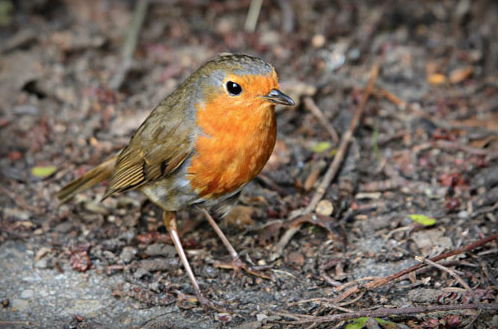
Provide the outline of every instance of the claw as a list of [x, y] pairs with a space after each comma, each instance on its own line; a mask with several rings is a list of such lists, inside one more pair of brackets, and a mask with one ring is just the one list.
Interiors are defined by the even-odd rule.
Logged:
[[[182, 309], [192, 309], [196, 306], [197, 301], [203, 309], [209, 314], [214, 310], [220, 313], [228, 313], [228, 309], [224, 308], [224, 304], [220, 302], [215, 302], [207, 298], [201, 293], [196, 293], [196, 295], [191, 295], [185, 294], [181, 292], [178, 292], [178, 299], [177, 306]], [[185, 305], [186, 302], [189, 305]]]
[[214, 310], [220, 313], [228, 313], [228, 311], [226, 308], [225, 309], [221, 303], [212, 301], [208, 299], [205, 296], [201, 295], [196, 297], [198, 298], [199, 303], [204, 309], [208, 314], [211, 313], [211, 310]]
[[244, 262], [238, 257], [233, 259], [231, 263], [225, 263], [217, 261], [214, 263], [215, 267], [226, 269], [233, 269], [235, 274], [241, 274], [242, 270], [251, 275], [269, 280], [272, 280], [272, 277], [264, 272], [264, 271], [272, 269], [270, 266], [262, 266], [250, 265]]

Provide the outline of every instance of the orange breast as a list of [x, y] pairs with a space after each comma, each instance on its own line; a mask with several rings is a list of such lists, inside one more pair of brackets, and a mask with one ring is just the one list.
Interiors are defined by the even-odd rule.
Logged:
[[276, 122], [273, 106], [262, 99], [247, 99], [245, 104], [227, 95], [219, 95], [203, 106], [197, 108], [197, 123], [203, 133], [195, 142], [195, 154], [187, 171], [191, 186], [198, 192], [199, 196], [207, 198], [215, 198], [235, 191], [249, 182], [261, 171], [271, 154], [275, 144], [276, 134]]

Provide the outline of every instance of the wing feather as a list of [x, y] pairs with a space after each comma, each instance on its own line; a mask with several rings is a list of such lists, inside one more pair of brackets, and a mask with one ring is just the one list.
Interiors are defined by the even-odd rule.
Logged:
[[131, 139], [127, 147], [123, 149], [118, 158], [111, 178], [103, 199], [115, 193], [139, 187], [147, 183], [155, 181], [175, 171], [193, 151], [192, 137], [194, 129], [194, 122], [183, 113], [181, 106], [170, 106], [165, 102], [156, 108], [138, 129]]

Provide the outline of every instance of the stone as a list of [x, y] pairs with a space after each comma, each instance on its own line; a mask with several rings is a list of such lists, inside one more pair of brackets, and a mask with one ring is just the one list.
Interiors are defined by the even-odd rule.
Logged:
[[25, 290], [21, 293], [21, 298], [24, 299], [28, 299], [32, 297], [34, 293], [33, 290], [29, 289]]
[[13, 299], [11, 303], [11, 307], [18, 310], [22, 311], [26, 310], [29, 306], [29, 301], [20, 299]]
[[145, 253], [149, 256], [158, 256], [173, 257], [176, 255], [176, 251], [174, 247], [174, 246], [166, 244], [152, 244], [148, 246], [147, 247]]
[[268, 316], [262, 313], [260, 313], [256, 315], [257, 321], [260, 322], [268, 318]]
[[130, 263], [133, 259], [134, 258], [138, 251], [136, 248], [129, 246], [125, 246], [127, 247], [124, 247], [120, 255], [120, 259], [125, 263]]

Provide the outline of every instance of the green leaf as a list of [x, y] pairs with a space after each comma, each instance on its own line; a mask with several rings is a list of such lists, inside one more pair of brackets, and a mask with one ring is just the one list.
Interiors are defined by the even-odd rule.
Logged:
[[354, 319], [348, 321], [352, 322], [346, 326], [345, 329], [361, 329], [365, 326], [368, 319], [368, 317], [361, 317]]
[[436, 222], [437, 221], [433, 218], [428, 217], [424, 215], [418, 214], [412, 214], [408, 217], [417, 223], [421, 224], [425, 226], [431, 226], [435, 224]]
[[337, 151], [336, 147], [335, 149], [331, 150], [328, 154], [329, 157], [334, 157], [336, 155]]
[[312, 151], [313, 151], [318, 154], [319, 154], [325, 151], [331, 147], [331, 143], [329, 142], [319, 142], [312, 147]]
[[57, 168], [56, 166], [36, 166], [31, 169], [31, 174], [36, 177], [43, 178], [44, 178], [48, 177], [56, 172]]
[[384, 325], [393, 325], [396, 323], [389, 321], [379, 318], [375, 318], [375, 319], [379, 324]]

